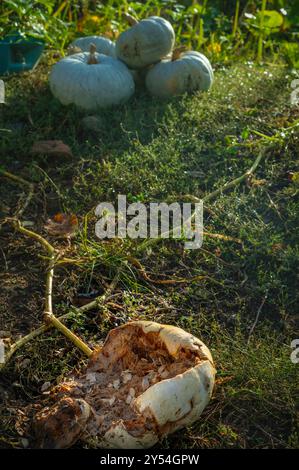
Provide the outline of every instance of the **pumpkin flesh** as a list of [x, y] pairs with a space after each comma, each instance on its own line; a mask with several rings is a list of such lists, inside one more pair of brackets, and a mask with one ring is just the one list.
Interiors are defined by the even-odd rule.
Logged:
[[[57, 386], [53, 391], [53, 398], [59, 403], [63, 400], [84, 400], [92, 411], [91, 417], [82, 427], [81, 438], [101, 447], [112, 448], [145, 448], [154, 445], [160, 437], [188, 424], [198, 418], [210, 398], [214, 383], [214, 369], [210, 353], [203, 343], [180, 329], [150, 322], [131, 322], [110, 332], [102, 349], [92, 355], [86, 371]], [[53, 412], [57, 423], [60, 421], [57, 404], [38, 413], [35, 419], [35, 428], [38, 443], [43, 441], [55, 443], [56, 448], [69, 446], [71, 441], [69, 436], [65, 436], [66, 446], [61, 438], [60, 423], [56, 430], [51, 426], [51, 436], [45, 436], [45, 429], [49, 429], [46, 423], [53, 422]], [[55, 435], [59, 436], [59, 442], [55, 441]]]

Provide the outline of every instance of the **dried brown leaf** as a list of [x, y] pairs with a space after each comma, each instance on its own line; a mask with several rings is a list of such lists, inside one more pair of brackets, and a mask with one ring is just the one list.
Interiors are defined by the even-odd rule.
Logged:
[[60, 238], [69, 238], [75, 235], [78, 228], [78, 219], [76, 215], [72, 214], [57, 213], [53, 218], [49, 218], [46, 223], [44, 227], [48, 234], [55, 237]]

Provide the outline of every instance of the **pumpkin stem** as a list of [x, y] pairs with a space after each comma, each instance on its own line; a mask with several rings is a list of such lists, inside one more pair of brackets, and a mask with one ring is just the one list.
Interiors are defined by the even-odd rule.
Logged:
[[90, 51], [89, 49], [90, 55], [87, 63], [90, 64], [98, 64], [99, 62], [95, 56], [96, 48], [95, 44], [91, 43], [90, 46]]
[[180, 58], [182, 52], [183, 52], [187, 51], [187, 47], [185, 46], [180, 46], [173, 50], [173, 51], [171, 60], [174, 61]]
[[123, 15], [122, 15], [125, 21], [126, 20], [129, 24], [131, 26], [133, 26], [137, 24], [138, 22], [138, 20], [134, 17], [131, 15], [127, 13], [123, 13]]

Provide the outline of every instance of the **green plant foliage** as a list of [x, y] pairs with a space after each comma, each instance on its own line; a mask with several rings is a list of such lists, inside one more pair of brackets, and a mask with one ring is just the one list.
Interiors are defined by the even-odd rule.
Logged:
[[[281, 26], [283, 25], [284, 19], [282, 14], [274, 10], [265, 10], [264, 13], [264, 18], [263, 31], [266, 36], [279, 31]], [[261, 15], [260, 11], [255, 15], [247, 15], [246, 21], [245, 23], [252, 35], [258, 36], [260, 31]]]
[[128, 26], [123, 17], [123, 13], [129, 13], [141, 18], [153, 15], [160, 15], [171, 21], [174, 27], [178, 44], [182, 43], [188, 47], [205, 52], [212, 60], [220, 62], [232, 62], [244, 57], [255, 60], [257, 56], [256, 41], [259, 37], [259, 49], [264, 59], [275, 61], [279, 55], [285, 57], [287, 63], [297, 67], [296, 60], [292, 59], [291, 47], [285, 47], [285, 43], [292, 44], [298, 43], [299, 25], [299, 3], [295, 0], [276, 0], [268, 1], [263, 4], [261, 0], [247, 2], [243, 1], [230, 2], [203, 0], [196, 2], [189, 0], [149, 0], [128, 2], [119, 0], [110, 0], [99, 2], [86, 0], [74, 1], [42, 0], [38, 1], [18, 0], [3, 0], [0, 5], [0, 36], [16, 31], [45, 40], [50, 48], [61, 50], [75, 38], [83, 35], [102, 34], [114, 40]]

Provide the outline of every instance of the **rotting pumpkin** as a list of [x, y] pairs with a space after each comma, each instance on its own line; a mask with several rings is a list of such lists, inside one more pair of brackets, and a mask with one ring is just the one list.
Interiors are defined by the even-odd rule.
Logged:
[[134, 321], [110, 331], [102, 348], [94, 351], [85, 371], [75, 375], [53, 389], [52, 394], [55, 404], [40, 411], [34, 417], [33, 428], [36, 439], [36, 446], [42, 448], [63, 448], [70, 447], [79, 439], [98, 447], [107, 448], [148, 448], [154, 445], [163, 437], [198, 420], [209, 401], [213, 390], [215, 378], [215, 370], [212, 357], [207, 347], [199, 339], [179, 328], [148, 321]]
[[120, 104], [125, 102], [133, 95], [135, 88], [133, 77], [124, 63], [111, 57], [96, 52], [96, 46], [92, 44], [90, 47], [90, 52], [84, 52], [71, 55], [62, 59], [53, 66], [49, 79], [51, 91], [56, 98], [64, 105], [74, 104], [78, 107], [89, 111]]

